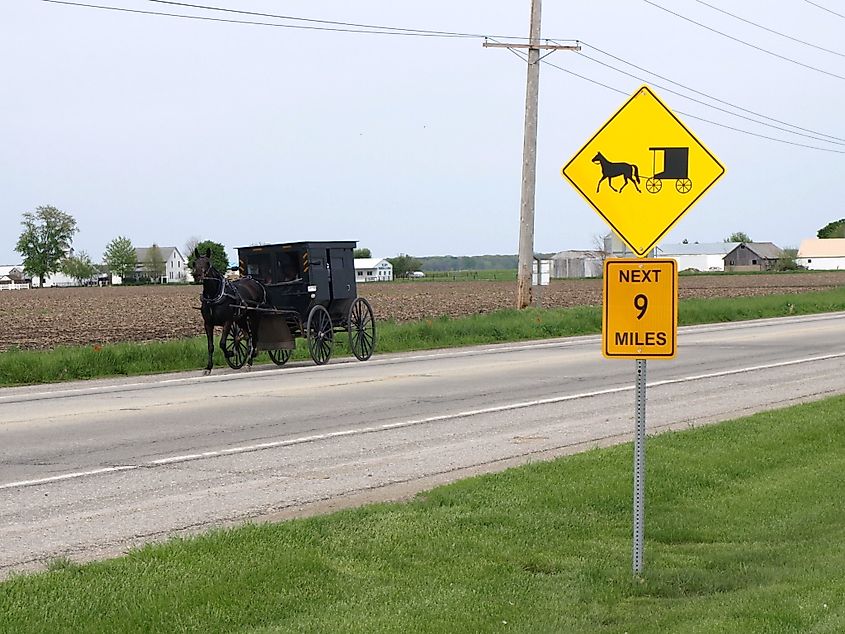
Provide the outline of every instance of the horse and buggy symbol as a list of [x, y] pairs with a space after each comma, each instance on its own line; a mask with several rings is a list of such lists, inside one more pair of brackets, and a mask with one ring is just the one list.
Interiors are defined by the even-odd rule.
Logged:
[[219, 344], [228, 365], [235, 370], [250, 365], [260, 351], [266, 351], [273, 362], [280, 366], [287, 362], [296, 346], [295, 337], [305, 338], [311, 358], [318, 366], [327, 363], [332, 356], [336, 333], [347, 333], [349, 349], [357, 359], [363, 361], [371, 358], [376, 342], [376, 327], [372, 308], [367, 300], [357, 296], [353, 252], [356, 242], [340, 242], [301, 242], [243, 247], [238, 248], [240, 279], [230, 280], [212, 266], [210, 250], [203, 254], [194, 251], [193, 279], [203, 285], [200, 308], [208, 343], [208, 359], [204, 374], [210, 373], [213, 367], [213, 334], [215, 326], [223, 326]]
[[[656, 194], [662, 190], [664, 180], [675, 180], [675, 188], [678, 193], [685, 194], [692, 190], [692, 181], [689, 177], [689, 147], [649, 147], [652, 154], [652, 176], [646, 178], [645, 187], [649, 193]], [[601, 166], [602, 174], [595, 191], [599, 193], [602, 181], [606, 180], [611, 188], [619, 194], [630, 181], [637, 191], [641, 192], [638, 186], [640, 182], [639, 171], [636, 164], [610, 161], [598, 152], [591, 161]], [[618, 190], [613, 187], [612, 180], [616, 177], [623, 177], [622, 185]], [[658, 156], [662, 159], [662, 171], [657, 172]]]

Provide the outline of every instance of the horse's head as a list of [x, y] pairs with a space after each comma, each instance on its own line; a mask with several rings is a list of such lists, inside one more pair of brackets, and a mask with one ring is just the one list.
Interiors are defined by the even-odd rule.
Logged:
[[600, 152], [597, 152], [595, 156], [593, 157], [592, 162], [598, 164], [602, 162], [605, 158]]
[[196, 282], [202, 282], [208, 278], [216, 278], [217, 276], [211, 261], [211, 252], [210, 248], [206, 249], [205, 254], [201, 254], [195, 247], [194, 254], [194, 263], [192, 269], [192, 274]]

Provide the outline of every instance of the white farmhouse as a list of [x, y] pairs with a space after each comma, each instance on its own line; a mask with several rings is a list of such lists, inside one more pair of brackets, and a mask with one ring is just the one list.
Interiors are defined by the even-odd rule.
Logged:
[[31, 287], [30, 280], [26, 278], [23, 265], [2, 265], [0, 268], [0, 290], [9, 290], [28, 289]]
[[797, 264], [810, 270], [840, 270], [845, 269], [845, 238], [832, 238], [824, 239], [813, 238], [803, 240], [800, 244], [796, 260]]
[[693, 243], [663, 244], [656, 248], [656, 257], [677, 259], [679, 271], [687, 270], [708, 271], [724, 271], [724, 257], [738, 246], [739, 242], [719, 242], [715, 243]]
[[393, 266], [386, 258], [354, 258], [354, 265], [356, 273], [356, 283], [380, 281], [393, 281]]
[[[159, 283], [182, 283], [194, 281], [187, 268], [187, 261], [176, 247], [157, 247], [164, 263], [164, 271], [160, 278], [155, 282]], [[148, 277], [146, 268], [149, 261], [151, 251], [153, 247], [145, 248], [135, 248], [137, 264], [136, 267], [136, 278]]]

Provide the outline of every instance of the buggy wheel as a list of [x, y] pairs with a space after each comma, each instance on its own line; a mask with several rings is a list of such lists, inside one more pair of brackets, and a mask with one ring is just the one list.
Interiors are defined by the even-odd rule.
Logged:
[[688, 193], [692, 188], [692, 181], [686, 177], [682, 179], [677, 179], [675, 185], [677, 191], [682, 194]]
[[268, 354], [273, 363], [279, 366], [283, 366], [290, 358], [293, 350], [287, 349], [277, 349], [275, 350], [269, 350]]
[[646, 186], [646, 190], [650, 193], [656, 193], [660, 191], [662, 187], [662, 183], [661, 179], [651, 177], [647, 179], [645, 186]]
[[369, 303], [364, 298], [356, 298], [350, 308], [348, 319], [349, 344], [353, 354], [360, 361], [368, 360], [374, 351], [376, 339], [376, 328], [372, 309]]
[[239, 369], [243, 367], [247, 360], [250, 353], [251, 345], [250, 337], [248, 332], [240, 327], [237, 323], [233, 323], [226, 337], [223, 341], [223, 347], [225, 359], [228, 365], [233, 369]]
[[307, 336], [309, 351], [314, 362], [319, 365], [327, 364], [332, 354], [334, 341], [333, 336], [333, 328], [330, 316], [326, 308], [318, 304], [313, 307], [310, 312], [307, 321]]

